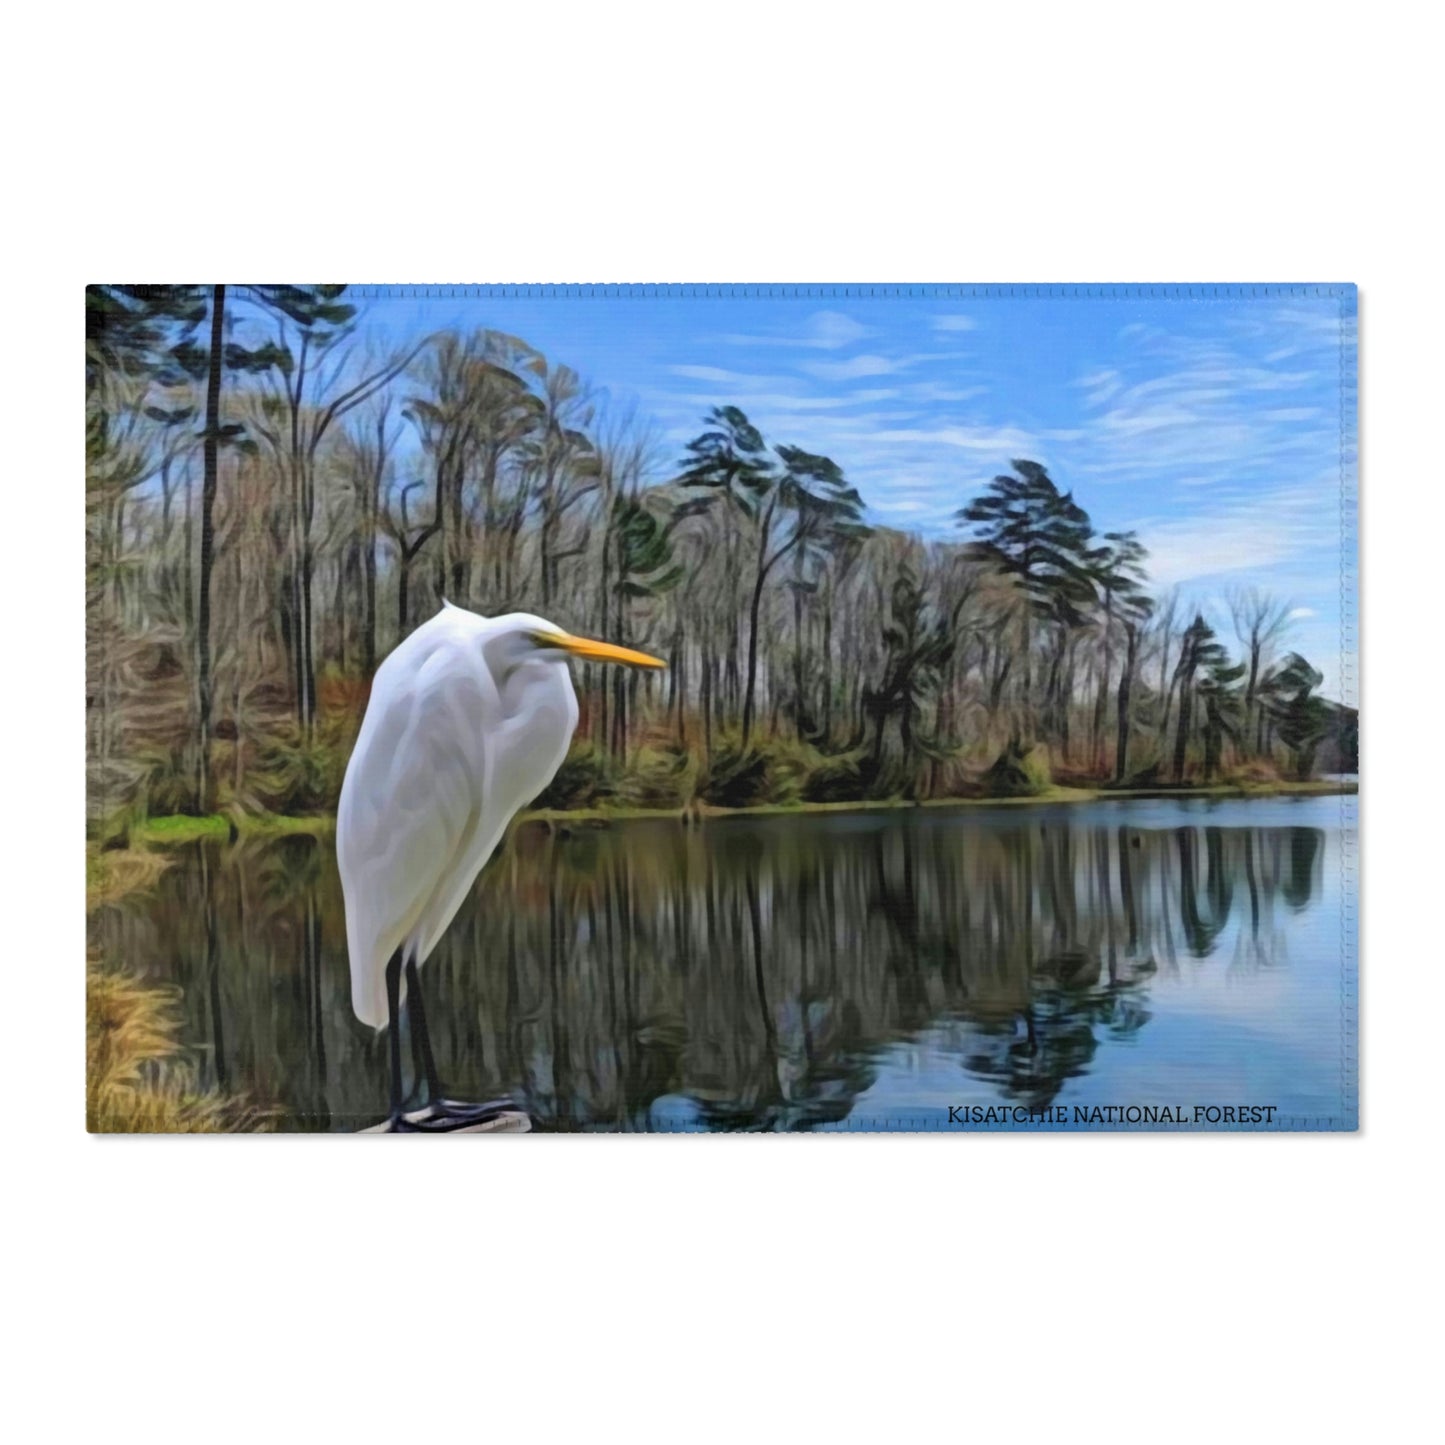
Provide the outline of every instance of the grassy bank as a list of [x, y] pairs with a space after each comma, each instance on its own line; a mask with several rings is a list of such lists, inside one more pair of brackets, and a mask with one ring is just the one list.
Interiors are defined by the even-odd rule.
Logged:
[[[1151, 799], [1214, 799], [1352, 795], [1358, 791], [1356, 784], [1314, 781], [1255, 784], [1138, 788], [1086, 787], [1052, 785], [1027, 796], [1004, 796], [944, 797], [917, 801], [901, 799], [772, 804], [733, 809], [705, 808], [698, 811], [708, 816], [735, 816], [858, 812], [921, 808], [940, 809], [1025, 808], [1032, 806]], [[605, 811], [598, 816], [609, 818], [619, 814]], [[656, 813], [638, 813], [634, 816], [660, 816]], [[675, 810], [661, 816], [679, 816]]]
[[627, 819], [733, 817], [852, 813], [922, 808], [943, 809], [1011, 808], [1117, 800], [1162, 799], [1215, 799], [1353, 795], [1358, 791], [1357, 784], [1312, 780], [1300, 782], [1281, 781], [1264, 784], [1221, 784], [1206, 786], [1135, 788], [1087, 787], [1052, 785], [1028, 796], [1000, 796], [944, 797], [917, 801], [901, 799], [769, 803], [733, 808], [696, 804], [687, 809], [596, 808], [579, 810], [535, 810], [521, 814], [521, 821], [539, 820], [551, 823], [623, 821]]
[[[1276, 780], [1272, 781], [1128, 788], [1051, 785], [1027, 796], [950, 796], [917, 801], [896, 798], [813, 802], [799, 800], [726, 808], [695, 801], [686, 807], [649, 808], [607, 804], [575, 809], [541, 808], [524, 811], [518, 819], [555, 825], [596, 824], [659, 818], [697, 820], [709, 818], [850, 813], [922, 808], [943, 809], [1006, 808], [1143, 799], [1218, 799], [1355, 795], [1359, 788], [1354, 782]], [[291, 817], [277, 815], [237, 816], [219, 814], [197, 817], [178, 815], [150, 818], [131, 826], [130, 839], [142, 849], [174, 846], [201, 840], [300, 835], [326, 838], [335, 831], [334, 815], [310, 815]], [[118, 866], [145, 883], [146, 868], [155, 866], [156, 854], [132, 850], [98, 856], [121, 860]]]

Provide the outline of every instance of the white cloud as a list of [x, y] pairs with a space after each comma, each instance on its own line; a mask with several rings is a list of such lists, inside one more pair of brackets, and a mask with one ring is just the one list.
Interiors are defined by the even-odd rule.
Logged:
[[1149, 550], [1148, 572], [1160, 588], [1247, 571], [1259, 573], [1278, 569], [1306, 554], [1338, 545], [1338, 513], [1320, 503], [1329, 493], [1330, 479], [1322, 478], [1313, 483], [1288, 486], [1223, 503], [1183, 518], [1139, 520], [1136, 525]]
[[834, 350], [859, 341], [873, 334], [873, 330], [841, 312], [825, 310], [813, 313], [796, 332], [766, 335], [728, 334], [721, 339], [728, 345], [761, 346], [785, 346]]
[[[1337, 347], [1341, 341], [1342, 320], [1338, 300], [1321, 298], [1320, 302], [1303, 301], [1281, 307], [1272, 314], [1268, 323], [1274, 330], [1293, 332], [1303, 345], [1329, 349]], [[1344, 324], [1347, 328], [1350, 323], [1347, 319]]]
[[895, 515], [911, 519], [930, 511], [929, 503], [913, 499], [884, 496], [873, 503], [872, 510], [883, 516], [891, 516]]
[[921, 442], [992, 454], [1001, 458], [1037, 454], [1039, 450], [1036, 439], [1030, 434], [1017, 427], [986, 427], [945, 426], [931, 429], [903, 429], [879, 432], [874, 439], [880, 442]]
[[931, 403], [944, 402], [959, 402], [976, 399], [989, 393], [990, 388], [983, 385], [958, 388], [932, 382], [911, 383], [905, 390], [904, 395], [911, 401]]
[[863, 354], [841, 362], [818, 362], [804, 363], [800, 369], [809, 374], [825, 380], [845, 380], [892, 374], [909, 366], [908, 360], [897, 360], [877, 355]]
[[1092, 406], [1102, 405], [1119, 392], [1124, 384], [1123, 379], [1118, 371], [1112, 368], [1103, 368], [1089, 373], [1077, 380], [1074, 385], [1087, 390], [1086, 404]]
[[1315, 609], [1301, 606], [1293, 608], [1287, 615], [1287, 621], [1295, 621], [1313, 617], [1317, 615]]
[[893, 374], [913, 369], [922, 363], [955, 361], [963, 358], [967, 354], [956, 352], [933, 352], [891, 357], [875, 354], [863, 354], [838, 362], [810, 361], [800, 363], [798, 370], [822, 380], [834, 381]]
[[682, 364], [670, 367], [671, 373], [690, 379], [735, 386], [740, 385], [755, 386], [771, 379], [707, 365]]
[[840, 312], [823, 311], [814, 314], [807, 324], [806, 335], [799, 338], [799, 344], [826, 349], [836, 349], [860, 340], [871, 334], [871, 329]]
[[1100, 481], [1152, 483], [1182, 471], [1181, 485], [1200, 485], [1232, 476], [1268, 477], [1316, 466], [1337, 442], [1324, 408], [1314, 405], [1326, 376], [1295, 348], [1280, 356], [1278, 328], [1267, 333], [1277, 361], [1292, 360], [1291, 370], [1261, 358], [1258, 337], [1246, 347], [1233, 332], [1216, 332], [1207, 339], [1135, 323], [1122, 329], [1117, 364], [1086, 371], [1074, 384], [1085, 391], [1083, 410], [1091, 434], [1075, 455], [1076, 470]]
[[973, 318], [966, 315], [956, 314], [945, 314], [932, 317], [931, 325], [935, 332], [956, 333], [974, 330], [977, 324]]
[[897, 398], [900, 393], [895, 389], [876, 388], [819, 396], [805, 396], [780, 392], [751, 394], [746, 399], [749, 406], [757, 408], [771, 408], [777, 410], [818, 411], [843, 410]]

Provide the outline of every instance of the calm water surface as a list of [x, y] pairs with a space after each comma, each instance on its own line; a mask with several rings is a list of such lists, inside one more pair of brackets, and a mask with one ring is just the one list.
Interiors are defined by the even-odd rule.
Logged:
[[[945, 809], [712, 820], [697, 828], [659, 820], [549, 831], [529, 824], [490, 866], [422, 974], [442, 1079], [460, 1097], [512, 1096], [542, 1129], [947, 1128], [950, 1105], [1271, 1104], [1279, 1126], [1353, 1128], [1354, 973], [1342, 944], [1355, 925], [1342, 879], [1343, 848], [1356, 829], [1355, 797], [1245, 800], [1140, 800], [1043, 808]], [[356, 1023], [350, 1008], [342, 902], [332, 843], [298, 838], [196, 848], [181, 857], [151, 895], [101, 910], [91, 928], [108, 959], [182, 988], [186, 1035], [207, 1077], [279, 1109], [285, 1128], [348, 1131], [386, 1114], [386, 1041]]]

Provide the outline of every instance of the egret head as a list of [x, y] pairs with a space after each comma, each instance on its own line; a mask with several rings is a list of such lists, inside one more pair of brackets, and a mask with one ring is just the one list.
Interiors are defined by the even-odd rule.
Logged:
[[658, 669], [666, 667], [665, 661], [645, 653], [610, 643], [573, 635], [547, 620], [528, 614], [519, 613], [496, 619], [494, 634], [487, 647], [488, 659], [510, 667], [530, 661], [562, 663], [571, 658], [593, 662], [611, 663], [636, 668]]

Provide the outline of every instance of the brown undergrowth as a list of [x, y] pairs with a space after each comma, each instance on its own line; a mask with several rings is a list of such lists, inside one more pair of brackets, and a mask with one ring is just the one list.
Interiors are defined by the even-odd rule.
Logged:
[[[91, 1133], [213, 1133], [252, 1132], [271, 1128], [271, 1117], [242, 1096], [203, 1086], [180, 1040], [180, 992], [176, 988], [144, 982], [127, 969], [108, 965], [94, 950], [87, 959], [86, 998], [86, 1122]], [[153, 885], [167, 865], [166, 859], [137, 850], [87, 854], [87, 911], [118, 901], [124, 895]]]

